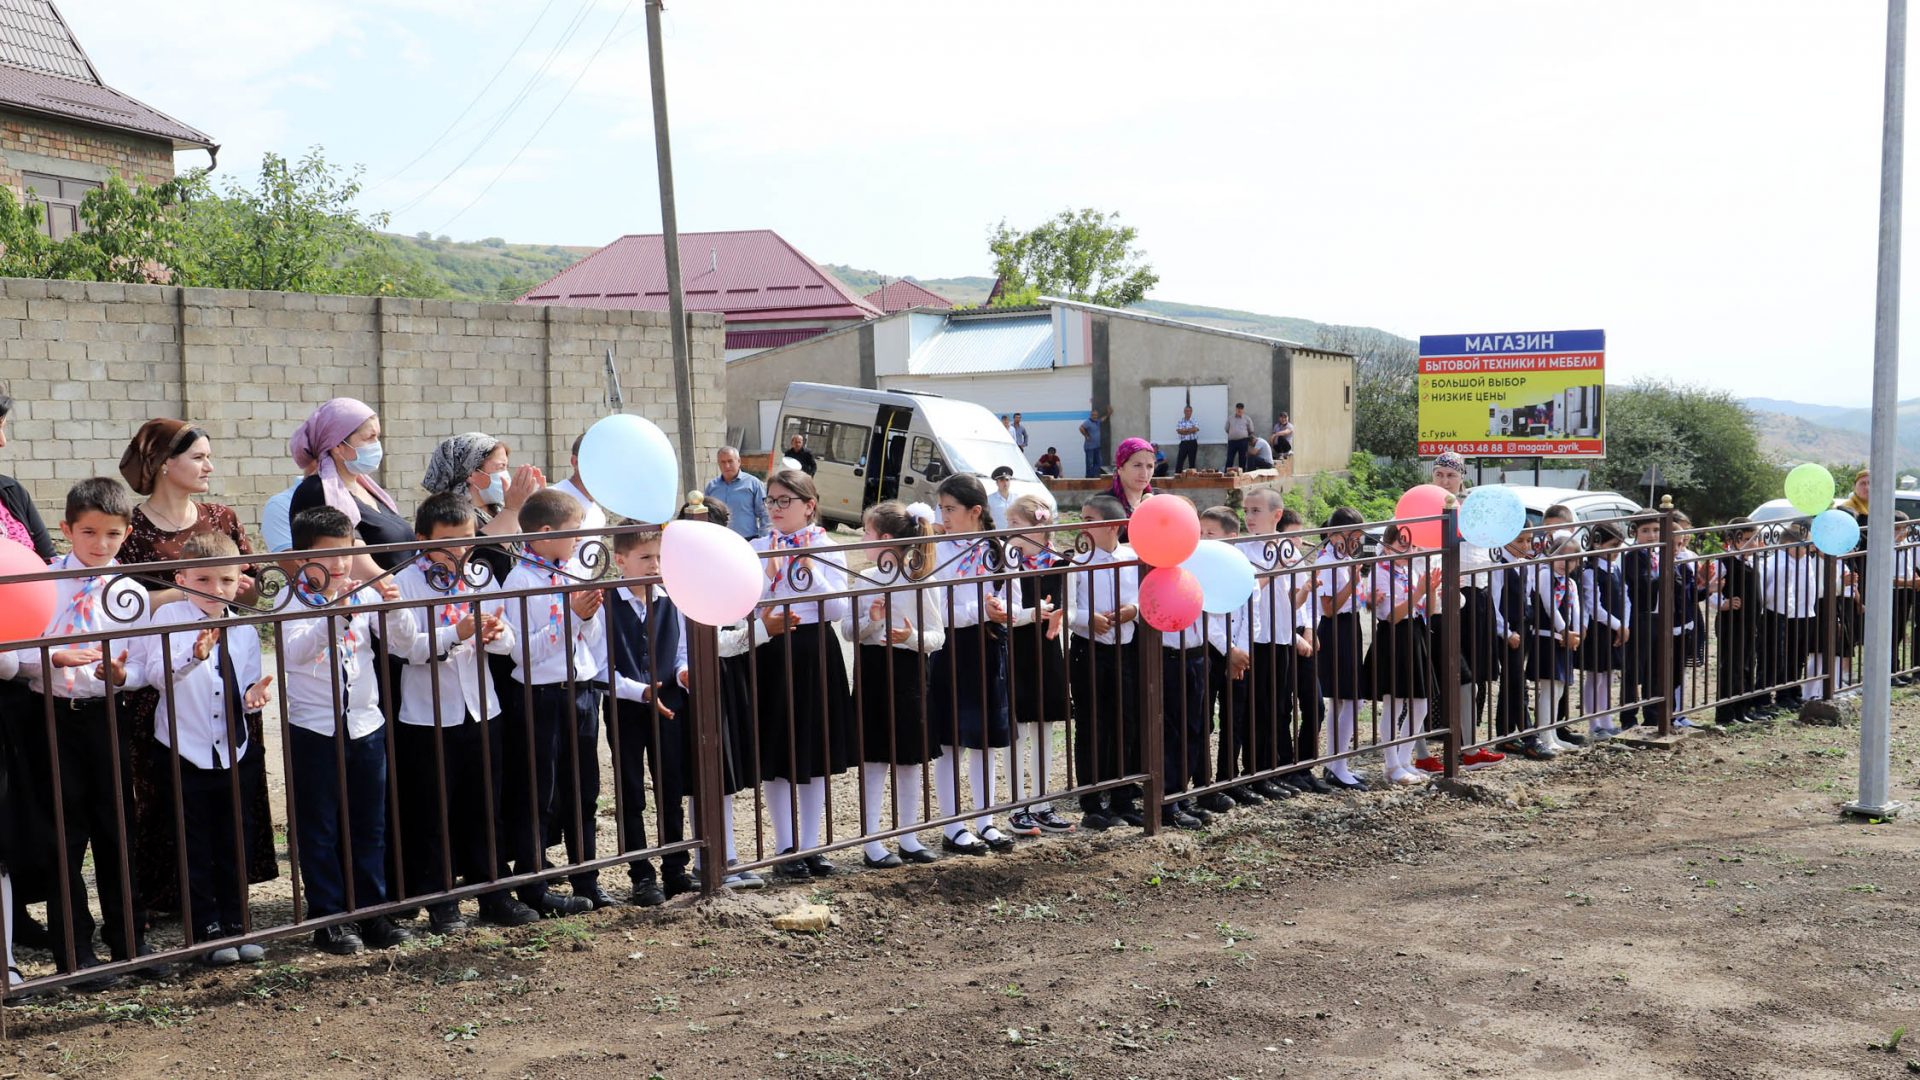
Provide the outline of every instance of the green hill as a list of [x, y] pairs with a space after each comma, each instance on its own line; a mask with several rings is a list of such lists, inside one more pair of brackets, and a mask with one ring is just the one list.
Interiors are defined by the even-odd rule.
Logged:
[[387, 234], [404, 255], [419, 259], [460, 299], [488, 301], [510, 301], [591, 253], [596, 248], [530, 244], [510, 244], [497, 237], [474, 242], [456, 242], [420, 234], [409, 236]]

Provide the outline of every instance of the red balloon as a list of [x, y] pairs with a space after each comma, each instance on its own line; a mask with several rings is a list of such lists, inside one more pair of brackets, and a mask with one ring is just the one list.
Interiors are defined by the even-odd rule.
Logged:
[[1151, 626], [1163, 632], [1177, 632], [1187, 629], [1201, 616], [1204, 591], [1199, 582], [1189, 571], [1177, 566], [1166, 566], [1152, 569], [1141, 582], [1139, 589], [1139, 606], [1142, 618]]
[[1394, 512], [1395, 519], [1432, 517], [1436, 520], [1418, 522], [1402, 526], [1411, 539], [1412, 545], [1417, 548], [1438, 549], [1442, 546], [1443, 529], [1438, 518], [1450, 493], [1435, 485], [1423, 484], [1410, 489], [1397, 502]]
[[1150, 495], [1137, 506], [1128, 521], [1128, 542], [1141, 562], [1156, 567], [1176, 567], [1192, 555], [1200, 542], [1200, 528], [1197, 511], [1187, 499], [1171, 494]]
[[[56, 586], [50, 579], [32, 582], [0, 585], [0, 641], [24, 641], [42, 636], [52, 618], [56, 602]], [[0, 537], [0, 577], [45, 572], [48, 566], [35, 552], [15, 542]]]

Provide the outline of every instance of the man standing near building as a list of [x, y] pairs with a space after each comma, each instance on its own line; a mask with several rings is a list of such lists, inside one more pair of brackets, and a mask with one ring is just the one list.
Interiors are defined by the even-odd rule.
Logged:
[[1093, 478], [1101, 476], [1104, 456], [1102, 429], [1102, 422], [1111, 418], [1113, 410], [1110, 405], [1103, 414], [1097, 407], [1090, 409], [1087, 419], [1078, 426], [1083, 438], [1083, 451], [1086, 477]]
[[750, 540], [765, 534], [770, 523], [765, 504], [766, 490], [762, 480], [741, 471], [741, 460], [737, 448], [727, 446], [718, 451], [717, 460], [720, 475], [706, 484], [704, 494], [725, 503], [729, 512], [728, 527]]
[[1247, 466], [1247, 456], [1253, 433], [1252, 421], [1245, 413], [1245, 404], [1235, 403], [1234, 413], [1227, 418], [1224, 428], [1227, 440], [1227, 448], [1225, 469], [1231, 469], [1237, 466], [1244, 470]]
[[1009, 430], [1022, 454], [1024, 456], [1029, 444], [1029, 437], [1022, 421], [1022, 415], [1019, 411], [1012, 414], [1012, 421]]
[[1184, 406], [1182, 418], [1176, 423], [1176, 433], [1178, 437], [1178, 445], [1174, 473], [1178, 474], [1197, 466], [1197, 457], [1199, 430], [1199, 424], [1194, 420], [1192, 405]]

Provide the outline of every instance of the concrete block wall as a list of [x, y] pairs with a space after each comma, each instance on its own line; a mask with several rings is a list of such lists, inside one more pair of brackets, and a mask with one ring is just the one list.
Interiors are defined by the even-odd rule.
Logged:
[[[251, 529], [265, 500], [297, 478], [286, 441], [315, 405], [334, 396], [357, 396], [381, 413], [386, 456], [379, 478], [409, 514], [424, 494], [419, 485], [428, 457], [443, 437], [467, 430], [485, 431], [510, 443], [514, 462], [539, 464], [554, 481], [569, 475], [568, 450], [574, 438], [605, 414], [605, 352], [613, 349], [627, 411], [649, 417], [678, 443], [679, 417], [668, 320], [664, 313], [12, 279], [0, 279], [0, 377], [15, 400], [0, 469], [26, 484], [52, 526], [70, 483], [90, 475], [116, 475], [119, 458], [136, 427], [153, 416], [177, 416], [197, 423], [212, 437], [216, 471], [210, 498], [231, 505]], [[717, 314], [690, 315], [696, 457], [682, 464], [682, 485], [705, 479], [724, 436], [723, 321]]]

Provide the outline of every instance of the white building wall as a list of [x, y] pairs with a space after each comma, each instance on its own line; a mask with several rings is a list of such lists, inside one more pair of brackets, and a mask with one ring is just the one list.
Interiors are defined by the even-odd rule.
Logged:
[[922, 391], [978, 404], [999, 415], [1021, 412], [1029, 437], [1028, 460], [1037, 460], [1049, 444], [1058, 447], [1066, 476], [1083, 476], [1079, 423], [1085, 419], [1091, 392], [1090, 367], [997, 375], [933, 376], [890, 375], [877, 378], [881, 389]]

